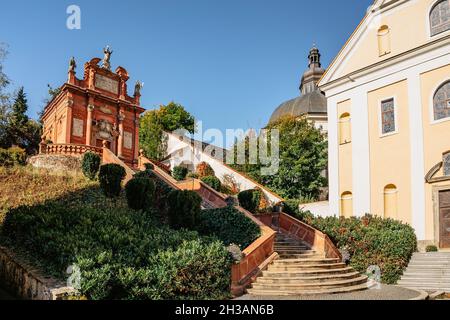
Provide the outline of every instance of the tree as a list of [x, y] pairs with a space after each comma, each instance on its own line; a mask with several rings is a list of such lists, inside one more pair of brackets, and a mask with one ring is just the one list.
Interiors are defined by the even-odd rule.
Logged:
[[161, 160], [166, 156], [167, 142], [166, 138], [164, 135], [164, 129], [161, 123], [161, 120], [156, 110], [152, 110], [144, 114], [140, 121], [139, 142], [141, 147], [144, 151], [144, 153], [148, 158], [156, 160]]
[[[261, 167], [261, 163], [253, 164], [248, 164], [248, 146], [249, 144], [248, 137], [239, 143], [245, 143], [246, 158], [246, 163], [239, 165], [232, 165], [235, 169], [245, 173], [281, 196], [288, 199], [300, 199], [305, 198], [316, 199], [320, 192], [320, 188], [326, 185], [326, 180], [322, 174], [326, 167], [327, 163], [327, 151], [325, 138], [322, 133], [311, 124], [307, 119], [303, 118], [299, 119], [291, 116], [287, 116], [276, 122], [270, 124], [266, 129], [278, 129], [280, 138], [279, 145], [280, 156], [279, 163], [279, 169], [276, 174], [267, 176], [262, 176], [260, 171]], [[234, 152], [238, 149], [235, 144]], [[270, 133], [268, 137], [270, 140]]]
[[21, 87], [16, 94], [9, 114], [7, 118], [6, 132], [7, 138], [7, 143], [6, 147], [11, 147], [12, 145], [16, 145], [26, 150], [28, 154], [34, 153], [38, 150], [40, 141], [41, 131], [41, 125], [35, 121], [30, 119], [26, 114], [28, 108], [28, 104], [25, 92], [23, 87]]
[[167, 138], [164, 132], [171, 132], [180, 129], [184, 129], [191, 133], [195, 133], [195, 120], [193, 116], [185, 110], [185, 108], [179, 104], [171, 102], [167, 105], [161, 105], [159, 109], [150, 111], [144, 114], [140, 121], [140, 145], [147, 157], [156, 160], [161, 160], [166, 156], [167, 142]]
[[161, 119], [161, 123], [165, 131], [171, 132], [180, 129], [184, 129], [193, 134], [195, 131], [195, 120], [193, 116], [188, 112], [187, 112], [183, 106], [174, 102], [170, 102], [167, 106], [161, 106], [158, 112]]
[[5, 148], [7, 144], [7, 130], [6, 132], [7, 125], [7, 121], [10, 107], [9, 104], [9, 95], [3, 91], [9, 85], [9, 80], [7, 76], [3, 72], [3, 62], [7, 54], [7, 52], [4, 45], [0, 44], [0, 148]]

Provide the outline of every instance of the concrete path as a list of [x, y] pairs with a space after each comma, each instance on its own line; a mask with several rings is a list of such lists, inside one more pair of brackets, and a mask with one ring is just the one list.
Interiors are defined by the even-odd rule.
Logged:
[[417, 298], [421, 295], [418, 291], [390, 285], [381, 285], [381, 289], [371, 289], [362, 291], [340, 294], [323, 295], [289, 296], [259, 296], [245, 295], [236, 299], [237, 300], [408, 300]]

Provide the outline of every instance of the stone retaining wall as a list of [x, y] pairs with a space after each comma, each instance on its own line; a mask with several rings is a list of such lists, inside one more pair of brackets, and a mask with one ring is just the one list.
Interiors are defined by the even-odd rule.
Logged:
[[35, 269], [24, 263], [20, 257], [4, 247], [0, 246], [0, 281], [3, 287], [7, 288], [13, 294], [20, 298], [30, 300], [62, 300], [67, 299], [72, 296], [76, 296], [76, 290], [65, 285], [67, 284], [49, 277], [43, 276], [40, 271]]
[[34, 167], [39, 168], [57, 171], [81, 172], [81, 156], [60, 155], [48, 154], [50, 155], [45, 154], [41, 154], [29, 158], [28, 163]]

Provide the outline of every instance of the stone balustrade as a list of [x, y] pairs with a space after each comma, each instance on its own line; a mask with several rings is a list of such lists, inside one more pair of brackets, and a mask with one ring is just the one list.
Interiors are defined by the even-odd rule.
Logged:
[[103, 149], [98, 147], [85, 145], [73, 144], [49, 144], [41, 143], [40, 148], [40, 153], [43, 154], [66, 155], [77, 156], [81, 156], [87, 152], [92, 152], [102, 156], [103, 152]]

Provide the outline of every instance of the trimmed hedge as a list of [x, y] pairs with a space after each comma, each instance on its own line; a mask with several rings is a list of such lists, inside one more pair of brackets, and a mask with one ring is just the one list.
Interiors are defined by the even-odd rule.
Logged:
[[224, 207], [226, 208], [212, 209], [202, 211], [197, 229], [201, 234], [214, 236], [221, 240], [226, 247], [232, 244], [238, 245], [243, 250], [256, 240], [261, 234], [260, 227], [249, 218], [235, 208], [231, 207]]
[[208, 176], [200, 178], [202, 179], [200, 180], [205, 183], [216, 191], [221, 192], [221, 182], [217, 177], [213, 176]]
[[53, 203], [31, 207], [25, 206], [11, 210], [7, 215], [2, 232], [2, 243], [27, 251], [29, 257], [40, 262], [40, 266], [49, 274], [63, 279], [67, 278], [66, 270], [69, 265], [76, 264], [81, 270], [81, 283], [80, 292], [89, 299], [224, 299], [229, 298], [231, 259], [225, 247], [218, 241], [211, 238], [200, 238], [197, 232], [184, 230], [175, 231], [153, 220], [154, 213], [132, 210], [113, 206], [106, 208], [80, 206], [76, 207]]
[[81, 167], [82, 167], [82, 171], [85, 176], [91, 180], [95, 180], [100, 167], [101, 160], [99, 155], [96, 154], [91, 152], [88, 152], [83, 155]]
[[168, 216], [169, 224], [172, 228], [177, 229], [185, 228], [188, 229], [194, 229], [197, 224], [199, 217], [201, 209], [201, 205], [202, 199], [196, 192], [188, 190], [174, 190], [169, 193], [168, 198]]
[[239, 203], [241, 207], [252, 213], [257, 213], [259, 206], [261, 198], [261, 193], [259, 190], [255, 189], [250, 189], [252, 190], [246, 190], [239, 193], [238, 196]]
[[185, 180], [188, 173], [188, 169], [184, 167], [180, 166], [175, 166], [173, 169], [172, 174], [173, 178], [178, 181], [182, 181]]
[[0, 148], [0, 166], [2, 166], [9, 167], [17, 165], [22, 166], [26, 164], [27, 155], [24, 149], [22, 149], [18, 147], [10, 147], [12, 148], [6, 149]]
[[127, 202], [129, 207], [136, 210], [149, 210], [154, 203], [155, 195], [155, 185], [153, 181], [149, 178], [138, 178], [140, 177], [132, 179], [127, 183], [125, 187]]
[[121, 189], [121, 181], [125, 178], [126, 174], [125, 169], [121, 166], [117, 164], [107, 164], [101, 166], [99, 172], [99, 178], [100, 186], [102, 190], [106, 196], [111, 198], [119, 196]]
[[338, 248], [345, 249], [350, 253], [350, 265], [360, 272], [365, 273], [368, 267], [372, 265], [380, 266], [382, 282], [388, 284], [395, 284], [400, 278], [403, 272], [417, 248], [417, 241], [414, 229], [410, 226], [401, 222], [390, 219], [384, 219], [379, 217], [368, 215], [361, 218], [344, 218], [330, 217], [324, 218], [318, 217], [312, 218], [309, 213], [304, 221], [308, 224], [314, 227], [328, 235]]

